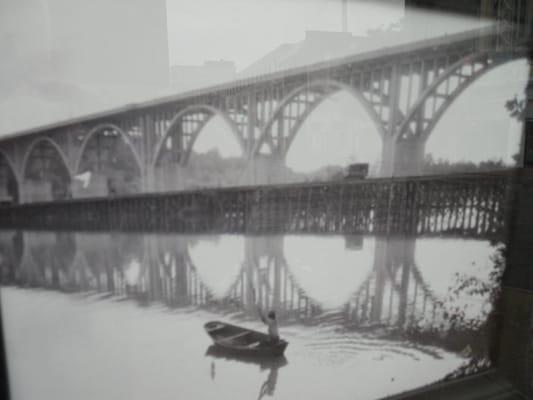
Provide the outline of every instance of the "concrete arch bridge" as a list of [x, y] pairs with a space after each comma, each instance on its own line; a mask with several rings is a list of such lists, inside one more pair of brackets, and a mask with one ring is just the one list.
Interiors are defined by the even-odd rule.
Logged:
[[380, 175], [385, 177], [417, 175], [423, 162], [425, 144], [435, 126], [458, 96], [484, 74], [508, 62], [525, 57], [526, 47], [518, 43], [504, 45], [495, 31], [489, 28], [372, 51], [328, 62], [233, 82], [171, 97], [101, 113], [15, 134], [0, 141], [0, 195], [3, 200], [17, 203], [175, 190], [182, 189], [187, 180], [196, 179], [188, 166], [194, 158], [194, 147], [205, 126], [215, 117], [219, 117], [228, 127], [242, 154], [232, 161], [231, 170], [239, 172], [238, 178], [228, 184], [250, 185], [282, 182], [287, 173], [285, 158], [302, 125], [317, 106], [330, 96], [341, 91], [349, 93], [360, 103], [374, 123], [382, 144]]

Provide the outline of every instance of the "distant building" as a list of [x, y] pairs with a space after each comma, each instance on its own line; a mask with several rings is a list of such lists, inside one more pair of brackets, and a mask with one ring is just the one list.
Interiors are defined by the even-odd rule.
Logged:
[[368, 45], [368, 37], [363, 37], [355, 36], [348, 32], [328, 31], [306, 31], [304, 40], [294, 43], [286, 43], [279, 46], [249, 66], [239, 73], [240, 76], [254, 76], [311, 64], [345, 56], [361, 51], [363, 47]]
[[233, 80], [236, 76], [236, 70], [235, 63], [231, 61], [221, 60], [216, 61], [207, 61], [202, 65], [197, 66], [187, 65], [175, 65], [171, 67], [171, 84], [174, 90], [185, 91], [202, 87], [206, 87]]

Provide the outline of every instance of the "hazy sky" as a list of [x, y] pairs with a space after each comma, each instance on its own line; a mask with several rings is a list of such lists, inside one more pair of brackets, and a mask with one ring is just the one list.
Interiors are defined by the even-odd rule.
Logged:
[[515, 119], [510, 117], [504, 106], [506, 101], [515, 97], [523, 98], [525, 86], [527, 85], [529, 67], [526, 59], [508, 63], [488, 73], [475, 82], [461, 95], [451, 105], [435, 128], [426, 145], [426, 153], [432, 153], [435, 158], [443, 158], [452, 161], [459, 161], [463, 160], [477, 162], [489, 159], [502, 159], [507, 162], [511, 162], [513, 157], [519, 150], [519, 143], [523, 125]]
[[[197, 0], [193, 1], [181, 0], [167, 0], [167, 14], [169, 37], [170, 60], [172, 64], [201, 64], [206, 60], [228, 59], [235, 62], [240, 70], [283, 43], [292, 43], [302, 40], [306, 30], [340, 31], [342, 26], [341, 0]], [[388, 26], [398, 21], [404, 14], [403, 1], [393, 0], [384, 1], [371, 0], [367, 1], [349, 1], [348, 12], [348, 31], [362, 36], [369, 29], [375, 29]]]
[[[169, 57], [171, 64], [201, 64], [206, 60], [226, 59], [235, 62], [239, 71], [283, 43], [294, 43], [303, 40], [307, 30], [333, 31], [341, 32], [342, 26], [342, 11], [341, 0], [167, 0], [167, 21], [169, 37]], [[403, 0], [348, 0], [347, 11], [347, 31], [357, 36], [366, 36], [371, 30], [394, 30], [399, 34], [391, 35], [389, 40], [391, 44], [399, 40], [412, 41], [471, 29], [489, 23], [478, 18], [470, 18], [410, 10], [406, 12]], [[388, 45], [383, 42], [377, 45]]]

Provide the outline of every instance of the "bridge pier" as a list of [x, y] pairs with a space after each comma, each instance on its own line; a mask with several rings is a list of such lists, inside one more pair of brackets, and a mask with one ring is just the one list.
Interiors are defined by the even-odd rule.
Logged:
[[392, 288], [397, 282], [399, 287], [388, 290], [397, 290], [398, 299], [395, 314], [397, 318], [397, 325], [402, 328], [407, 320], [407, 315], [409, 288], [409, 279], [414, 262], [415, 246], [416, 239], [414, 237], [408, 238], [399, 238], [377, 237], [374, 254], [374, 270], [376, 274], [376, 279], [373, 298], [371, 299], [370, 320], [373, 324], [379, 322], [384, 318], [384, 303], [386, 292], [387, 281]]
[[375, 270], [376, 276], [375, 292], [371, 302], [370, 318], [371, 322], [380, 322], [382, 317], [382, 313], [385, 289], [387, 277], [387, 270], [390, 266], [389, 243], [388, 239], [377, 237], [374, 252], [374, 262], [373, 269]]
[[156, 174], [154, 166], [147, 166], [142, 170], [140, 188], [142, 193], [150, 193], [156, 191], [156, 182], [157, 182], [155, 174]]
[[[244, 274], [241, 274], [241, 279], [244, 278], [248, 281], [242, 283], [246, 288], [241, 294], [241, 299], [242, 303], [248, 312], [255, 314], [256, 312], [255, 306], [256, 301], [264, 311], [270, 309], [282, 312], [285, 302], [282, 296], [285, 292], [285, 286], [282, 290], [282, 280], [284, 264], [283, 261], [283, 236], [279, 235], [273, 235], [271, 236], [265, 236], [249, 237], [245, 239], [245, 253]], [[254, 300], [253, 291], [256, 291]]]
[[412, 176], [421, 175], [423, 168], [424, 157], [425, 151], [425, 141], [419, 138], [413, 139], [403, 139], [386, 138], [383, 140], [380, 177]]

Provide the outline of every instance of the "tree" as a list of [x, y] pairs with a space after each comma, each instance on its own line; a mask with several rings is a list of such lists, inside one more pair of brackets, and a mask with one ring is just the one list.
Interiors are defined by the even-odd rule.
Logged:
[[496, 160], [489, 160], [476, 163], [468, 161], [463, 161], [451, 162], [447, 160], [439, 159], [434, 159], [431, 154], [425, 156], [423, 167], [423, 172], [426, 174], [446, 174], [455, 173], [476, 172], [496, 170], [503, 169], [507, 167], [502, 159]]
[[[505, 107], [508, 111], [510, 116], [521, 122], [525, 120], [527, 104], [526, 98], [519, 100], [516, 93], [514, 99], [509, 100], [505, 102]], [[524, 141], [525, 139], [523, 134], [521, 138], [520, 149], [517, 154], [513, 155], [513, 159], [516, 165], [520, 165], [521, 154], [523, 150], [524, 146]]]
[[[459, 368], [446, 376], [444, 380], [463, 377], [489, 367], [494, 359], [493, 347], [496, 343], [494, 336], [497, 332], [499, 307], [502, 280], [506, 257], [506, 246], [500, 242], [491, 243], [495, 252], [491, 255], [492, 268], [487, 279], [481, 279], [477, 276], [466, 273], [456, 274], [454, 282], [448, 287], [447, 294], [438, 300], [436, 305], [437, 313], [440, 317], [428, 323], [422, 318], [413, 321], [407, 330], [407, 336], [418, 343], [428, 345], [436, 345], [450, 351], [463, 355], [465, 361]], [[478, 314], [467, 313], [465, 303], [460, 300], [469, 298], [479, 300], [483, 306]]]
[[517, 119], [517, 120], [521, 121], [525, 118], [526, 108], [526, 99], [524, 98], [519, 101], [517, 95], [515, 95], [514, 99], [509, 100], [505, 102], [505, 107], [508, 111], [510, 116]]

